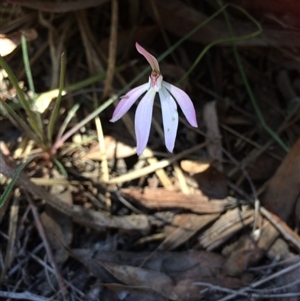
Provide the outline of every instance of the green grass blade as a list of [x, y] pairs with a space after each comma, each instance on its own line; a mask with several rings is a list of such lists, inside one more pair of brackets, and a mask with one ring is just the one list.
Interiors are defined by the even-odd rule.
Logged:
[[[160, 56], [158, 58], [159, 63], [162, 60], [175, 50], [177, 48], [186, 40], [199, 30], [201, 28], [208, 24], [211, 21], [227, 8], [228, 4], [224, 5], [218, 10], [210, 16], [204, 21], [199, 24], [193, 29], [183, 37], [180, 39], [167, 50]], [[147, 68], [147, 71], [151, 69], [149, 68], [151, 67]], [[146, 72], [143, 74], [144, 75]]]
[[[9, 118], [14, 125], [19, 125], [22, 129], [29, 137], [35, 141], [39, 141], [39, 139], [36, 135], [34, 131], [29, 127], [27, 125], [19, 115], [15, 112], [12, 107], [5, 102], [6, 101], [1, 100], [1, 104], [3, 107], [3, 111], [5, 110], [8, 118]], [[1, 113], [3, 114], [5, 112]]]
[[3, 194], [1, 195], [0, 200], [0, 208], [2, 207], [8, 198], [19, 176], [21, 172], [32, 160], [41, 155], [35, 155], [31, 157], [27, 160], [27, 161], [19, 166], [16, 170], [16, 172], [9, 184], [7, 186]]
[[68, 113], [67, 116], [64, 121], [58, 132], [57, 136], [55, 141], [58, 141], [62, 136], [69, 123], [75, 115], [77, 111], [80, 107], [80, 104], [75, 104]]
[[[258, 105], [253, 92], [251, 86], [245, 73], [241, 59], [236, 46], [235, 42], [232, 42], [231, 46], [232, 45], [234, 57], [237, 64], [238, 69], [240, 73], [247, 92], [257, 117], [261, 125], [270, 135], [287, 153], [289, 150], [288, 146], [283, 142], [276, 132], [275, 132], [268, 126]], [[225, 9], [223, 12], [227, 27], [229, 34], [231, 37], [234, 35], [229, 16], [228, 15]]]
[[59, 89], [58, 94], [53, 111], [51, 115], [48, 127], [48, 140], [51, 145], [54, 126], [58, 116], [59, 112], [62, 95], [64, 84], [65, 79], [66, 61], [64, 53], [61, 56], [60, 76]]
[[68, 176], [67, 172], [63, 165], [62, 165], [60, 161], [58, 161], [54, 156], [52, 159], [55, 164], [58, 168], [60, 172], [63, 176], [67, 178]]
[[23, 54], [23, 60], [25, 68], [25, 70], [27, 78], [30, 91], [33, 93], [33, 94], [35, 98], [35, 89], [33, 80], [32, 75], [29, 58], [27, 44], [26, 38], [23, 33], [21, 37], [22, 52]]
[[[22, 34], [21, 39], [22, 50], [24, 67], [25, 67], [25, 72], [27, 77], [29, 88], [33, 95], [33, 100], [30, 100], [30, 106], [32, 106], [33, 102], [36, 97], [35, 89], [32, 74], [29, 57], [27, 43], [26, 38], [24, 34]], [[42, 121], [41, 116], [38, 111], [32, 114], [35, 116], [35, 119], [38, 124], [38, 128], [41, 129], [43, 128], [43, 124]]]
[[257, 26], [257, 30], [254, 32], [247, 35], [237, 37], [231, 36], [227, 38], [219, 39], [210, 43], [210, 44], [205, 47], [196, 59], [192, 65], [182, 78], [180, 79], [179, 83], [180, 83], [186, 79], [199, 63], [200, 61], [207, 52], [213, 47], [220, 44], [228, 43], [232, 43], [238, 41], [247, 40], [255, 37], [262, 33], [262, 28], [260, 23], [243, 9], [231, 4], [229, 5], [232, 6], [244, 13], [248, 18], [252, 22]]
[[29, 122], [32, 128], [39, 137], [42, 142], [43, 140], [43, 134], [42, 129], [39, 125], [37, 121], [36, 115], [34, 113], [31, 109], [29, 102], [27, 101], [23, 91], [22, 90], [19, 86], [16, 78], [12, 71], [5, 61], [1, 55], [0, 57], [0, 65], [6, 72], [13, 86], [14, 86], [19, 97], [19, 99], [28, 116], [29, 120]]

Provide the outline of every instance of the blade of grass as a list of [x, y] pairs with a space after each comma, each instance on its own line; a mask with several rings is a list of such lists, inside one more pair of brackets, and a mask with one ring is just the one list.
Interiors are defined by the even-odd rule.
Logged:
[[50, 144], [51, 145], [54, 126], [57, 119], [57, 117], [59, 113], [60, 106], [64, 84], [65, 79], [66, 61], [64, 53], [61, 56], [60, 76], [59, 89], [58, 94], [53, 111], [51, 115], [48, 127], [48, 140]]
[[10, 182], [3, 193], [0, 198], [0, 208], [3, 206], [5, 202], [8, 198], [14, 186], [14, 185], [18, 178], [22, 170], [35, 158], [40, 156], [40, 153], [29, 158], [26, 162], [22, 164], [17, 168], [15, 173]]
[[[36, 97], [35, 89], [32, 75], [29, 57], [28, 51], [26, 38], [24, 34], [22, 34], [21, 39], [22, 50], [24, 66], [25, 66], [25, 70], [28, 82], [29, 88], [33, 95], [33, 99], [37, 98]], [[42, 133], [43, 124], [42, 121], [41, 116], [38, 112], [34, 113], [33, 113], [36, 119], [36, 121], [38, 124], [39, 130], [40, 128]], [[30, 106], [32, 105], [33, 101], [34, 100], [30, 99]], [[42, 137], [43, 139], [45, 138], [43, 137]]]
[[29, 58], [27, 44], [26, 38], [24, 34], [22, 34], [21, 39], [22, 50], [23, 56], [23, 60], [25, 68], [25, 70], [27, 78], [30, 91], [33, 93], [33, 94], [35, 98], [35, 89], [33, 80], [32, 75]]
[[[80, 89], [93, 84], [102, 80], [105, 79], [106, 73], [102, 73], [84, 80], [71, 85], [66, 87], [63, 91], [63, 96], [68, 92], [73, 92]], [[49, 98], [53, 99], [57, 97], [58, 97], [59, 89], [53, 89], [42, 93], [38, 95], [34, 101], [33, 105], [33, 110], [37, 110], [34, 107], [36, 103], [43, 102], [45, 97], [45, 99]], [[9, 105], [15, 110], [22, 108], [22, 104], [18, 103], [13, 103]], [[121, 67], [116, 68], [116, 72], [120, 72], [126, 68], [126, 65], [119, 66]], [[1, 109], [0, 112], [1, 114]]]
[[5, 61], [1, 55], [0, 57], [0, 65], [6, 72], [12, 84], [15, 88], [21, 102], [21, 103], [27, 114], [29, 119], [29, 122], [32, 128], [38, 136], [40, 139], [40, 141], [43, 141], [43, 135], [42, 128], [40, 128], [36, 118], [36, 116], [32, 110], [31, 109], [30, 105], [26, 99], [24, 93], [20, 87], [19, 88], [18, 82], [15, 76], [10, 68]]
[[63, 134], [67, 126], [71, 120], [75, 115], [77, 111], [80, 107], [80, 104], [75, 104], [68, 113], [67, 116], [64, 121], [59, 130], [56, 138], [55, 141], [59, 140]]
[[67, 178], [68, 176], [66, 169], [64, 167], [61, 162], [57, 160], [57, 159], [53, 157], [52, 159], [54, 163], [55, 163], [59, 170], [62, 175]]
[[[183, 37], [180, 39], [167, 50], [160, 56], [158, 58], [159, 63], [162, 60], [170, 54], [177, 48], [186, 40], [201, 28], [208, 24], [208, 23], [216, 17], [227, 8], [228, 4], [227, 4], [225, 5], [224, 5], [218, 10], [209, 17], [204, 21], [198, 25]], [[150, 70], [151, 70], [151, 67], [147, 67], [143, 72], [144, 72], [143, 75]], [[139, 80], [141, 77], [137, 79]]]
[[7, 112], [7, 117], [10, 118], [11, 122], [16, 125], [16, 124], [20, 126], [23, 130], [31, 139], [35, 141], [39, 141], [39, 137], [37, 137], [35, 132], [29, 127], [27, 125], [23, 120], [6, 102], [1, 100], [1, 103], [4, 108]]
[[[231, 43], [235, 60], [237, 64], [238, 69], [240, 73], [247, 92], [254, 109], [257, 117], [261, 125], [270, 135], [287, 153], [290, 150], [287, 146], [275, 132], [268, 126], [258, 105], [247, 77], [244, 71], [243, 65], [239, 54], [236, 46], [234, 42]], [[225, 9], [223, 12], [227, 27], [230, 36], [233, 37], [234, 33], [231, 24], [230, 19]], [[220, 1], [217, 2], [221, 5], [222, 5]]]
[[180, 83], [185, 80], [188, 76], [194, 69], [199, 63], [202, 58], [208, 51], [210, 49], [214, 46], [219, 45], [217, 44], [232, 43], [237, 41], [246, 40], [247, 40], [255, 37], [262, 33], [262, 28], [260, 23], [243, 9], [239, 7], [232, 4], [228, 5], [234, 7], [239, 10], [243, 13], [256, 25], [258, 29], [254, 32], [250, 34], [238, 37], [231, 36], [228, 38], [219, 39], [213, 42], [212, 42], [205, 47], [196, 59], [192, 65], [182, 78], [180, 79], [178, 83]]

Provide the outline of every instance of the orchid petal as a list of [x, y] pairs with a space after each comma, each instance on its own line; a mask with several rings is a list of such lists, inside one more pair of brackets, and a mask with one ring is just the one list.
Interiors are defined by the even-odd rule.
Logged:
[[182, 90], [171, 84], [164, 81], [163, 80], [162, 86], [164, 86], [173, 96], [179, 105], [188, 122], [194, 127], [195, 127], [199, 126], [197, 125], [196, 114], [194, 106], [189, 96]]
[[156, 58], [152, 55], [136, 42], [136, 48], [138, 52], [144, 56], [150, 65], [153, 71], [156, 71], [160, 73], [160, 70], [158, 62]]
[[150, 83], [146, 83], [146, 84], [141, 85], [129, 91], [126, 95], [122, 97], [120, 101], [116, 107], [113, 113], [112, 117], [110, 121], [115, 122], [120, 119], [123, 115], [125, 115], [137, 99], [148, 89]]
[[152, 118], [153, 104], [156, 93], [156, 91], [152, 88], [150, 88], [145, 95], [141, 100], [137, 108], [135, 115], [135, 129], [137, 144], [137, 154], [139, 155], [143, 152], [146, 147], [148, 140], [150, 132], [151, 122]]
[[177, 132], [178, 124], [178, 115], [177, 106], [175, 101], [171, 95], [167, 90], [167, 89], [162, 86], [161, 90], [159, 92], [160, 99], [162, 112], [165, 140], [165, 144], [167, 148], [170, 152], [173, 152]]

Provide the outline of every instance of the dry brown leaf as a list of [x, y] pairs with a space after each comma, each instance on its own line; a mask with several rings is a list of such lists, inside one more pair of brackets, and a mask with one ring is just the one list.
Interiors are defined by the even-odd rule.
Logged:
[[[230, 288], [237, 288], [247, 284], [241, 279], [235, 279], [225, 276], [221, 273], [224, 261], [223, 257], [217, 254], [204, 251], [166, 252], [126, 252], [122, 251], [108, 252], [98, 252], [92, 255], [90, 249], [75, 249], [70, 252], [80, 261], [96, 276], [100, 278], [105, 287], [117, 292], [121, 291], [130, 293], [139, 292], [139, 296], [144, 297], [144, 293], [148, 292], [152, 296], [154, 290], [159, 293], [171, 299], [186, 300], [200, 300], [199, 289], [194, 283], [200, 281]], [[127, 285], [116, 284], [116, 278], [117, 279]], [[152, 287], [152, 292], [146, 289]], [[157, 300], [162, 300], [159, 295]], [[130, 298], [128, 301], [135, 300]]]
[[143, 268], [130, 266], [131, 265], [125, 265], [109, 263], [105, 262], [100, 263], [117, 279], [122, 283], [132, 286], [139, 286], [149, 288], [172, 300], [178, 300], [178, 296], [173, 292], [173, 282], [171, 278], [166, 274], [161, 272]]
[[[54, 257], [57, 264], [63, 264], [67, 259], [69, 255], [65, 247], [70, 245], [71, 241], [72, 243], [73, 235], [72, 222], [70, 218], [64, 214], [47, 205], [45, 210], [40, 217], [47, 235], [48, 240], [53, 252]], [[68, 203], [66, 204], [72, 205], [73, 203], [71, 191], [68, 189], [61, 191], [65, 187], [59, 188], [62, 186], [57, 185], [51, 187], [52, 194], [57, 195], [62, 201]]]
[[169, 299], [154, 291], [145, 287], [139, 287], [120, 284], [113, 283], [109, 284], [105, 283], [107, 284], [102, 284], [107, 290], [103, 292], [101, 296], [101, 300], [106, 301], [168, 301]]
[[[105, 141], [106, 149], [106, 153], [107, 159], [120, 159], [128, 157], [133, 155], [136, 154], [136, 148], [116, 140], [114, 137], [110, 136], [105, 136], [104, 141]], [[100, 161], [103, 155], [99, 147], [99, 143], [93, 147], [85, 154], [80, 158], [84, 159], [88, 159]]]
[[245, 210], [241, 211], [239, 208], [235, 208], [234, 210], [229, 210], [224, 214], [208, 229], [199, 236], [199, 244], [208, 250], [213, 250], [219, 246], [235, 234], [235, 233], [253, 222], [254, 218], [253, 214], [253, 210]]
[[264, 220], [260, 230], [261, 232], [259, 239], [256, 241], [248, 235], [241, 236], [237, 244], [232, 251], [224, 264], [223, 271], [226, 275], [236, 276], [241, 274], [245, 270], [250, 267], [258, 263], [267, 251], [277, 238], [279, 234], [278, 232], [270, 222], [266, 220]]
[[206, 196], [211, 199], [223, 199], [227, 197], [228, 195], [228, 191], [227, 187], [226, 178], [224, 174], [212, 166], [211, 166], [203, 172], [199, 173], [193, 175], [193, 179], [196, 181], [201, 192]]
[[180, 192], [157, 188], [145, 188], [143, 191], [139, 189], [135, 188], [125, 188], [120, 190], [124, 196], [132, 198], [143, 205], [148, 208], [156, 209], [171, 208], [182, 208], [190, 210], [194, 212], [201, 213], [219, 213], [224, 211], [229, 204], [229, 200], [225, 199], [210, 199], [206, 196], [202, 194], [187, 195]]
[[[283, 221], [277, 216], [273, 214], [261, 206], [260, 209], [260, 213], [269, 220], [272, 224], [287, 242], [291, 245], [297, 250], [300, 251], [300, 236], [293, 230]], [[296, 223], [297, 221], [297, 214], [296, 217]], [[297, 206], [296, 209], [297, 211]]]
[[93, 254], [91, 253], [90, 249], [73, 249], [71, 251], [72, 255], [87, 266], [93, 274], [94, 274], [98, 277], [110, 277], [106, 272], [106, 276], [103, 275], [103, 269], [99, 263], [104, 262], [128, 265], [158, 271], [163, 271], [177, 281], [182, 280], [184, 271], [186, 278], [205, 278], [212, 277], [221, 270], [224, 260], [222, 256], [217, 254], [204, 251], [197, 251], [193, 250], [184, 252], [163, 252], [159, 251], [153, 252], [132, 252], [118, 251], [112, 252], [106, 251], [100, 251]]
[[[177, 300], [177, 296], [172, 293], [173, 284], [171, 278], [167, 275], [161, 272], [160, 273], [160, 268], [153, 269], [148, 269], [148, 267], [138, 267], [147, 256], [153, 260], [150, 255], [152, 253], [136, 253], [116, 251], [117, 252], [99, 252], [92, 257], [89, 249], [76, 249], [71, 251], [72, 255], [84, 264], [95, 276], [100, 278], [104, 282], [111, 282], [115, 283], [116, 279], [122, 283], [131, 286], [149, 288], [173, 300]], [[149, 265], [148, 261], [147, 265]]]
[[[150, 224], [146, 215], [138, 214], [134, 215], [116, 216], [110, 214], [106, 212], [102, 212], [84, 208], [81, 206], [71, 206], [50, 193], [42, 187], [36, 185], [30, 181], [24, 172], [21, 172], [17, 180], [17, 184], [21, 186], [30, 193], [44, 200], [55, 209], [72, 218], [72, 220], [80, 224], [102, 231], [107, 227], [120, 229], [128, 231], [142, 231], [149, 230]], [[13, 177], [16, 172], [13, 161], [5, 158], [0, 151], [0, 173], [4, 174], [7, 177]]]
[[192, 214], [176, 214], [170, 225], [165, 226], [165, 230], [167, 236], [165, 240], [162, 242], [158, 248], [160, 250], [172, 250], [176, 248], [182, 244], [186, 242], [200, 230], [206, 226], [206, 225], [215, 220], [219, 217], [219, 214], [200, 215]]
[[186, 172], [192, 174], [192, 175], [194, 174], [203, 172], [209, 168], [212, 162], [211, 158], [206, 160], [201, 160], [203, 161], [197, 160], [199, 161], [191, 160], [182, 160], [180, 163], [181, 168]]
[[275, 174], [271, 179], [268, 186], [266, 193], [263, 197], [262, 202], [265, 208], [270, 211], [279, 216], [282, 220], [287, 222], [292, 213], [296, 203], [297, 198], [300, 192], [300, 137], [287, 155], [277, 170]]
[[37, 38], [39, 36], [38, 35], [35, 29], [24, 29], [24, 30], [9, 34], [0, 34], [0, 54], [1, 56], [5, 56], [9, 54], [15, 50], [20, 44], [21, 46], [21, 38], [23, 33], [27, 41], [31, 41]]

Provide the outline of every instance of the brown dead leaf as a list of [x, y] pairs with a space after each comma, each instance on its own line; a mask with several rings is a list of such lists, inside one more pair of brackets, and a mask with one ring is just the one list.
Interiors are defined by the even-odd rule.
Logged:
[[[49, 206], [47, 206], [45, 210], [40, 217], [47, 235], [48, 241], [52, 248], [53, 253], [56, 263], [62, 264], [68, 259], [69, 254], [64, 246], [69, 246], [72, 241], [73, 236], [72, 227], [72, 222], [70, 218], [64, 214], [56, 210]], [[68, 189], [60, 192], [58, 191], [59, 185], [51, 187], [51, 189], [53, 194], [58, 195], [60, 199], [70, 205], [74, 204], [73, 203], [71, 191]]]
[[177, 300], [177, 296], [172, 291], [173, 285], [172, 280], [169, 276], [162, 272], [160, 272], [160, 264], [157, 269], [149, 268], [149, 261], [145, 267], [138, 267], [148, 256], [153, 260], [150, 253], [136, 253], [116, 251], [117, 252], [99, 252], [92, 257], [89, 249], [76, 249], [71, 251], [74, 257], [83, 263], [95, 276], [100, 278], [104, 282], [110, 282], [115, 283], [116, 279], [120, 282], [130, 286], [149, 288], [157, 292], [163, 296], [165, 296], [173, 300]]
[[37, 38], [39, 36], [38, 35], [35, 29], [24, 29], [24, 30], [9, 34], [0, 34], [0, 54], [1, 56], [5, 56], [9, 54], [15, 50], [20, 44], [21, 46], [21, 38], [23, 33], [27, 41], [31, 41]]
[[253, 210], [241, 210], [238, 208], [232, 209], [234, 210], [229, 210], [224, 214], [209, 228], [198, 237], [200, 246], [208, 250], [213, 250], [219, 246], [235, 234], [235, 233], [253, 222], [254, 218], [253, 214]]
[[219, 213], [224, 211], [229, 202], [227, 199], [210, 199], [206, 196], [200, 193], [191, 195], [187, 195], [180, 192], [163, 189], [159, 188], [146, 188], [143, 190], [131, 187], [133, 188], [127, 188], [121, 189], [121, 192], [124, 196], [132, 198], [139, 203], [143, 205], [148, 208], [154, 209], [173, 208], [181, 208], [190, 210], [194, 212], [201, 213]]
[[101, 295], [101, 300], [106, 301], [168, 301], [169, 299], [154, 291], [148, 288], [144, 287], [139, 287], [120, 284], [112, 283], [113, 284], [109, 284], [105, 283], [107, 284], [103, 284], [102, 283], [103, 287], [107, 288]]
[[279, 216], [282, 220], [287, 222], [292, 213], [296, 203], [297, 198], [300, 192], [300, 137], [287, 155], [277, 170], [275, 174], [271, 179], [268, 186], [266, 193], [263, 197], [262, 202], [265, 208], [270, 211]]
[[227, 197], [228, 195], [228, 191], [227, 187], [226, 178], [224, 174], [212, 166], [211, 166], [203, 172], [199, 173], [193, 175], [193, 179], [196, 181], [201, 192], [206, 196], [211, 199], [223, 199]]
[[[30, 193], [31, 193], [43, 200], [44, 200], [55, 209], [64, 214], [72, 218], [73, 221], [91, 228], [101, 231], [107, 227], [120, 229], [128, 231], [147, 231], [151, 227], [147, 216], [140, 214], [133, 215], [115, 216], [108, 213], [85, 208], [81, 206], [72, 206], [64, 202], [59, 198], [51, 194], [42, 187], [40, 187], [31, 182], [25, 173], [21, 172], [17, 180], [17, 184], [21, 186]], [[10, 158], [4, 157], [0, 151], [0, 173], [4, 174], [7, 177], [13, 177], [16, 173], [16, 168], [13, 161]]]
[[101, 262], [101, 266], [102, 265], [117, 279], [121, 282], [128, 285], [133, 286], [144, 287], [149, 288], [172, 300], [178, 300], [178, 296], [173, 292], [173, 281], [169, 276], [164, 273], [148, 269], [126, 265]]
[[180, 163], [181, 168], [186, 172], [192, 174], [192, 175], [194, 174], [203, 172], [209, 168], [212, 162], [211, 158], [206, 160], [201, 160], [203, 161], [197, 160], [199, 161], [186, 160], [182, 160]]
[[130, 252], [120, 251], [110, 252], [100, 251], [93, 254], [91, 253], [90, 249], [73, 249], [71, 251], [72, 255], [88, 267], [93, 274], [103, 279], [113, 279], [109, 274], [104, 275], [103, 268], [99, 263], [106, 262], [111, 263], [128, 265], [158, 271], [163, 271], [168, 275], [177, 281], [182, 280], [184, 271], [185, 277], [190, 279], [195, 277], [202, 278], [212, 277], [221, 270], [224, 261], [223, 257], [217, 254], [204, 251], [194, 251], [194, 250], [183, 252], [163, 252], [159, 251], [153, 252]]
[[[287, 244], [287, 242], [291, 245], [297, 250], [300, 251], [300, 236], [293, 230], [283, 221], [277, 216], [273, 214], [261, 206], [260, 209], [260, 213], [269, 220], [276, 229], [284, 238], [286, 242]], [[296, 205], [296, 209], [297, 211], [297, 207]], [[296, 223], [297, 221], [297, 219], [296, 218]], [[295, 217], [297, 218], [297, 215]]]
[[[116, 140], [114, 137], [110, 136], [105, 136], [104, 140], [105, 142], [107, 159], [120, 159], [128, 157], [133, 155], [136, 154], [136, 148]], [[82, 157], [82, 159], [87, 159], [100, 161], [103, 156], [103, 155], [100, 149], [99, 144], [98, 144], [93, 147], [85, 154]]]
[[[222, 256], [214, 253], [203, 251], [169, 252], [126, 252], [122, 251], [108, 252], [98, 252], [92, 256], [90, 249], [72, 249], [72, 254], [79, 260], [96, 276], [100, 278], [102, 283], [105, 282], [104, 286], [109, 289], [118, 292], [127, 292], [126, 296], [138, 294], [143, 300], [144, 294], [148, 292], [152, 296], [154, 292], [161, 293], [156, 300], [161, 300], [162, 296], [175, 300], [200, 300], [199, 288], [194, 283], [198, 281], [219, 285], [229, 288], [237, 288], [249, 284], [242, 279], [236, 279], [222, 275], [221, 271], [223, 266], [224, 260]], [[126, 285], [116, 283], [117, 279]], [[135, 300], [128, 297], [128, 301]], [[152, 298], [144, 300], [152, 300]]]
[[186, 242], [200, 230], [206, 226], [206, 225], [215, 220], [219, 217], [219, 214], [200, 215], [192, 214], [176, 214], [173, 220], [170, 225], [165, 226], [165, 230], [167, 237], [160, 245], [158, 248], [160, 250], [171, 250], [176, 248], [182, 244]]
[[270, 222], [264, 219], [261, 229], [261, 233], [258, 241], [256, 241], [248, 235], [241, 236], [237, 244], [232, 251], [226, 261], [223, 268], [223, 272], [227, 275], [235, 276], [239, 275], [248, 268], [257, 264], [277, 238], [279, 234], [278, 232]]

